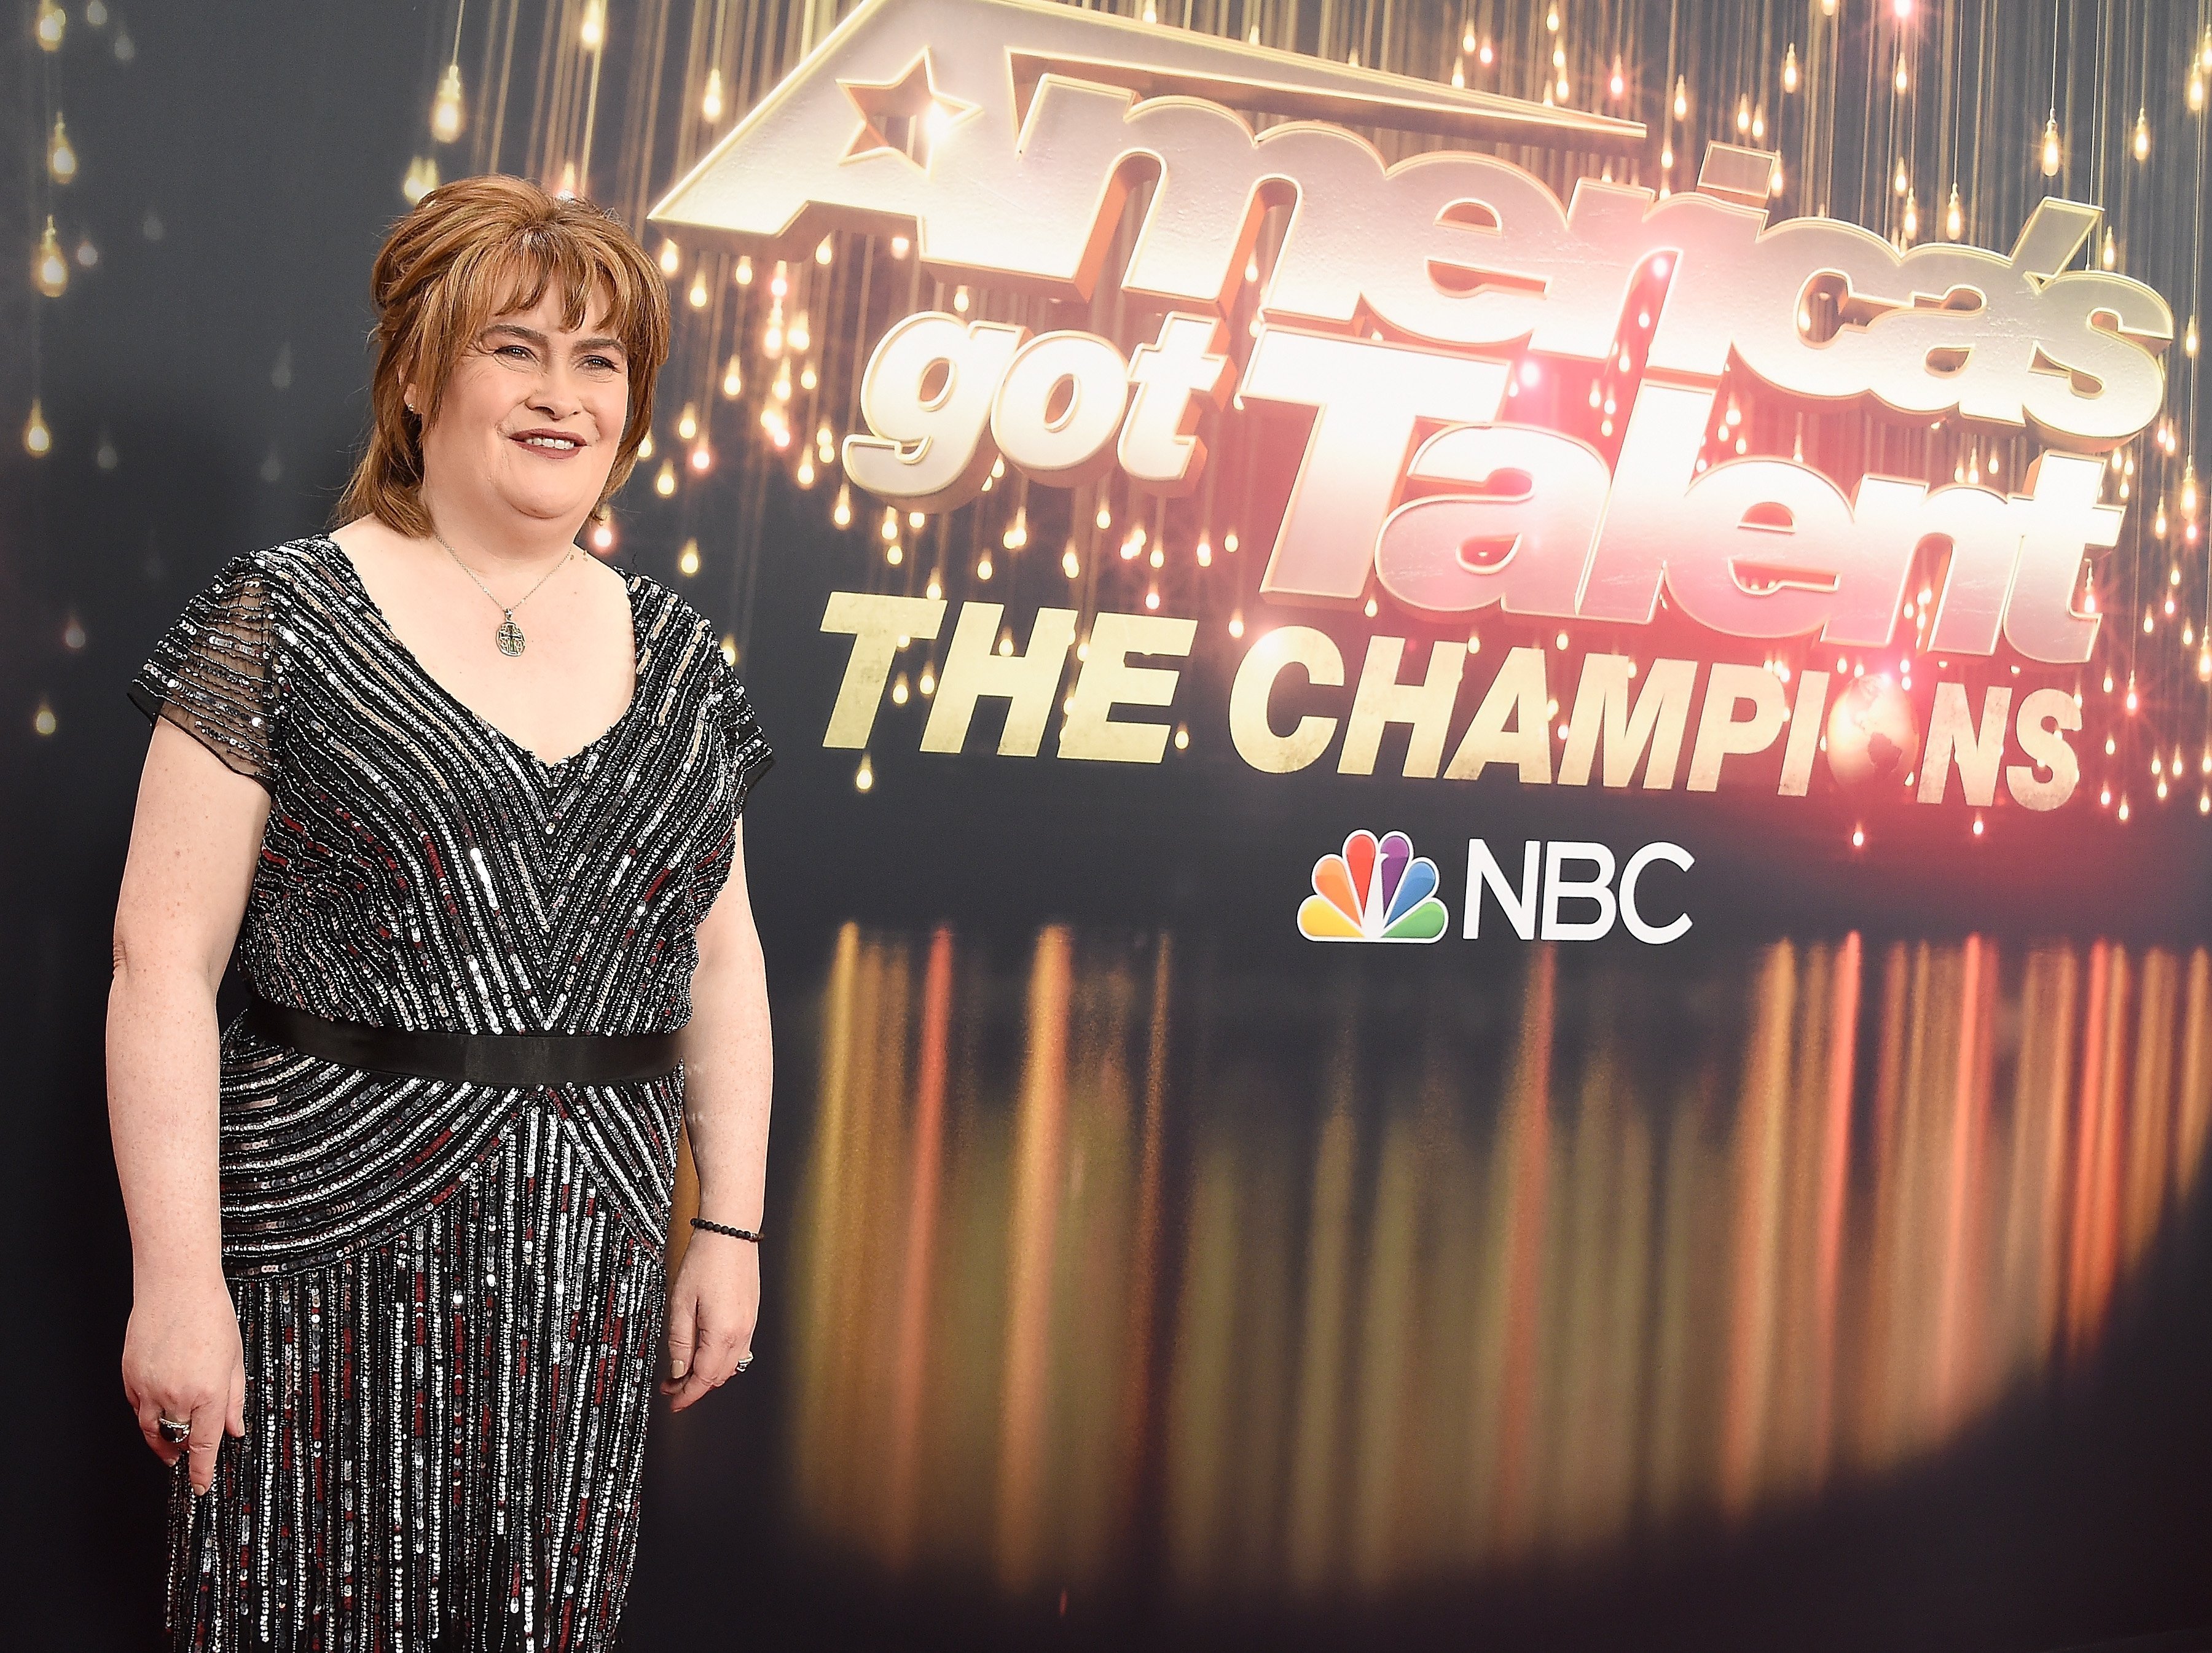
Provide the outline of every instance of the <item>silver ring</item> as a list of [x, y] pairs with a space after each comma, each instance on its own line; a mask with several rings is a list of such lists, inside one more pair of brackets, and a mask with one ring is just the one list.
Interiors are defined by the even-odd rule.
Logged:
[[163, 1440], [172, 1444], [179, 1444], [189, 1441], [191, 1427], [190, 1420], [179, 1420], [163, 1414], [157, 1419], [157, 1427]]

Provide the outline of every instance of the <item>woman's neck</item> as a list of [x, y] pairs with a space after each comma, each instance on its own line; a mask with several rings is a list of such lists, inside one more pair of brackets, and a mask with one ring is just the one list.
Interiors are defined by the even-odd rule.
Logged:
[[574, 547], [582, 520], [532, 518], [494, 502], [489, 508], [440, 494], [425, 486], [421, 498], [432, 523], [434, 535], [448, 543], [453, 551], [480, 572], [541, 569]]

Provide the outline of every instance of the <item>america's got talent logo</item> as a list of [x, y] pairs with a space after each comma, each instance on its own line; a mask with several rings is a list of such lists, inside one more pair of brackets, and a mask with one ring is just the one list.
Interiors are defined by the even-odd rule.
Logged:
[[[1389, 162], [1351, 124], [1560, 149], [1632, 151], [1644, 126], [1032, 0], [865, 0], [655, 207], [654, 221], [754, 252], [803, 259], [832, 228], [887, 237], [937, 280], [1085, 302], [1115, 281], [1146, 331], [1129, 342], [934, 309], [896, 318], [872, 348], [841, 458], [850, 481], [902, 511], [947, 512], [973, 499], [1000, 468], [1040, 486], [1077, 487], [1118, 471], [1151, 495], [1189, 494], [1206, 466], [1206, 426], [1256, 405], [1304, 411], [1310, 427], [1255, 590], [1267, 602], [1338, 608], [1387, 600], [1412, 622], [1463, 628], [1478, 617], [1642, 628], [1667, 611], [1717, 638], [1799, 648], [1790, 693], [1741, 661], [1668, 661], [1621, 730], [1670, 737], [1692, 694], [1680, 675], [1709, 667], [1698, 738], [1711, 773], [1727, 758], [1784, 796], [1802, 796], [1831, 708], [1886, 658], [1923, 672], [1919, 797], [2056, 808], [2075, 792], [2079, 701], [2060, 683], [1954, 681], [1960, 663], [1999, 654], [2052, 677], [2090, 661], [2104, 618], [2085, 579], [2085, 553], [2118, 545], [2125, 507], [2106, 500], [2106, 457], [2151, 427], [2164, 403], [2172, 308], [2143, 282], [2077, 261], [2103, 217], [2099, 207], [2045, 197], [2005, 251], [1948, 240], [1907, 245], [1822, 216], [1771, 219], [1778, 156], [1715, 142], [1685, 191], [1583, 177], [1566, 197], [1500, 155], [1445, 148]], [[1285, 667], [1320, 687], [1349, 686], [1338, 644], [1315, 627], [1255, 627], [1229, 719], [1236, 752], [1254, 769], [1289, 773], [1344, 736], [1340, 772], [1372, 772], [1362, 721], [1425, 719], [1404, 773], [1421, 775], [1461, 664], [1431, 651], [1431, 708], [1373, 657], [1345, 714], [1271, 731], [1266, 701]], [[1998, 479], [1824, 475], [1820, 455], [1753, 447], [1745, 407], [1812, 413], [1856, 409], [1905, 425], [1948, 421], [2042, 450]], [[881, 702], [883, 650], [939, 637], [947, 604], [885, 593], [838, 592], [823, 625], [857, 639], [826, 746], [863, 745]], [[1460, 779], [1508, 759], [1525, 783], [1589, 762], [1510, 721], [1512, 707], [1570, 698], [1528, 682], [1544, 651], [1515, 650], [1443, 775]], [[1148, 728], [1109, 718], [1113, 704], [1169, 705], [1175, 667], [1122, 668], [1118, 657], [1076, 693], [1073, 757], [1159, 762]], [[1044, 608], [1024, 659], [1038, 681], [1000, 689], [980, 657], [961, 684], [1050, 704], [1078, 613]], [[1182, 618], [1099, 614], [1154, 659], [1189, 653]], [[971, 693], [933, 705], [922, 750], [963, 750]], [[1620, 698], [1603, 652], [1590, 654], [1575, 705]], [[1032, 754], [1047, 719], [1022, 702], [1000, 753]], [[1125, 207], [1151, 185], [1126, 267], [1108, 267]], [[1000, 608], [967, 603], [958, 633], [997, 636]], [[1291, 209], [1272, 259], [1253, 256], [1267, 212]]]

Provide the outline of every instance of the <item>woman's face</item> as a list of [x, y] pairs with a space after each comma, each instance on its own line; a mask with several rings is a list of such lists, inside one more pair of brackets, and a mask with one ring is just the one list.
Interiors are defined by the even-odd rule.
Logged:
[[[628, 365], [621, 342], [606, 329], [605, 305], [593, 305], [580, 330], [563, 328], [562, 296], [550, 285], [533, 307], [494, 317], [455, 365], [436, 415], [422, 433], [426, 498], [459, 506], [471, 518], [495, 522], [501, 508], [538, 523], [568, 522], [572, 534], [600, 500], [624, 429], [628, 409]], [[410, 384], [410, 401], [420, 402], [419, 389]]]

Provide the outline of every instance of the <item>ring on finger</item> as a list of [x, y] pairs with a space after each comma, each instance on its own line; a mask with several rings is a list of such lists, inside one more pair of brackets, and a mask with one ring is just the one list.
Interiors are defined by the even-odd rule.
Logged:
[[189, 1420], [177, 1420], [162, 1414], [157, 1420], [157, 1426], [160, 1435], [165, 1442], [173, 1444], [184, 1444], [190, 1438], [191, 1426]]

